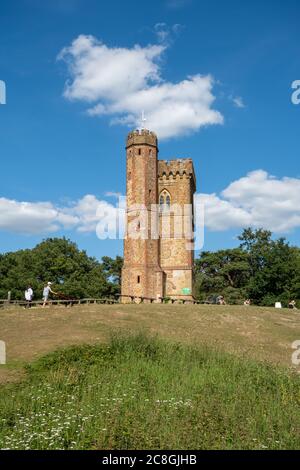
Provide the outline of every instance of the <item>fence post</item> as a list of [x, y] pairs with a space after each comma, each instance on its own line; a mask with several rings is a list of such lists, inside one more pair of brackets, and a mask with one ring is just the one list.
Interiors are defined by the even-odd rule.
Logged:
[[0, 341], [0, 364], [2, 365], [6, 364], [6, 346], [4, 341]]
[[7, 302], [10, 303], [11, 301], [11, 291], [8, 291]]

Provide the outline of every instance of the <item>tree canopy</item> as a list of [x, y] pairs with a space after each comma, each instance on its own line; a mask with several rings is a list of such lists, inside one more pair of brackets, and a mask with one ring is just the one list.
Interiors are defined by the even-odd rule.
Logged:
[[38, 245], [34, 248], [0, 255], [0, 299], [7, 299], [7, 292], [11, 291], [13, 299], [23, 299], [25, 290], [28, 285], [32, 286], [36, 298], [41, 298], [44, 284], [50, 281], [54, 283], [54, 290], [72, 298], [103, 297], [111, 296], [120, 292], [120, 283], [122, 260], [119, 256], [115, 260], [109, 257], [104, 257], [102, 263], [94, 258], [88, 256], [85, 251], [80, 251], [76, 244], [64, 238], [49, 238]]
[[[195, 262], [195, 272], [196, 298], [203, 301], [212, 295], [223, 295], [229, 303], [240, 303], [246, 298], [250, 298], [254, 304], [269, 306], [280, 300], [285, 306], [291, 299], [300, 300], [300, 249], [291, 245], [283, 238], [273, 239], [271, 232], [266, 230], [246, 228], [238, 238], [240, 245], [236, 248], [219, 250], [215, 252], [203, 251]], [[54, 290], [73, 298], [91, 298], [110, 297], [120, 293], [123, 258], [118, 256], [114, 259], [105, 255], [100, 262], [95, 258], [89, 257], [85, 251], [79, 250], [76, 244], [64, 238], [48, 238], [34, 248], [0, 255], [0, 299], [6, 299], [8, 291], [11, 291], [13, 299], [24, 299], [24, 292], [28, 284], [32, 286], [36, 300], [41, 298], [44, 285], [49, 281], [53, 282]]]
[[233, 249], [221, 250], [214, 252], [202, 252], [195, 263], [196, 283], [196, 294], [201, 301], [213, 294], [222, 295], [231, 303], [241, 303], [245, 298], [249, 298], [258, 305], [273, 305], [277, 300], [286, 305], [291, 299], [300, 299], [300, 249], [289, 245], [284, 238], [274, 240], [270, 231], [261, 229], [253, 230], [247, 227], [238, 238], [241, 246]]

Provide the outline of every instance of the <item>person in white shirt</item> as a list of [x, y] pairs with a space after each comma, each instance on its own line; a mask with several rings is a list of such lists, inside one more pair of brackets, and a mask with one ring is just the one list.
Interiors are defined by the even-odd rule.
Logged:
[[44, 286], [43, 295], [43, 307], [45, 307], [48, 301], [49, 295], [50, 293], [55, 294], [57, 294], [51, 288], [52, 283], [50, 282], [49, 281], [45, 287]]
[[296, 302], [295, 300], [291, 300], [288, 305], [288, 308], [291, 309], [297, 310]]
[[27, 302], [26, 308], [30, 308], [31, 307], [31, 303], [33, 298], [33, 290], [31, 286], [28, 286], [26, 290], [25, 291], [25, 299]]

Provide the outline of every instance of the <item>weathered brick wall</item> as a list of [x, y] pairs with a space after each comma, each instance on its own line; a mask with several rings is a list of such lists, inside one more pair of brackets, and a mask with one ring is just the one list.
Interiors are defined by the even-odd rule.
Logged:
[[162, 237], [160, 244], [160, 264], [163, 270], [166, 274], [166, 282], [164, 288], [165, 292], [165, 296], [186, 299], [193, 297], [193, 275], [194, 251], [190, 249], [192, 242], [192, 231], [193, 197], [196, 187], [196, 183], [192, 159], [179, 159], [168, 161], [158, 161], [158, 192], [159, 196], [166, 191], [170, 196], [172, 212], [168, 215], [168, 211], [160, 213], [160, 232]]
[[[192, 299], [193, 293], [193, 272], [191, 268], [180, 269], [175, 266], [173, 267], [163, 269], [166, 274], [166, 287], [165, 285], [166, 292], [166, 296], [168, 297], [180, 299]], [[190, 295], [189, 293], [184, 293], [183, 289], [187, 289], [188, 287], [191, 291]]]
[[[155, 298], [162, 295], [162, 271], [159, 265], [159, 240], [151, 238], [151, 211], [157, 212], [155, 207], [158, 197], [157, 166], [157, 139], [154, 133], [144, 130], [131, 132], [128, 136], [126, 148], [127, 156], [127, 227], [136, 239], [129, 236], [124, 240], [124, 266], [122, 274], [122, 295], [129, 295]], [[143, 205], [143, 210], [136, 205]]]
[[[193, 250], [188, 249], [187, 245], [191, 243], [191, 237], [177, 230], [180, 225], [182, 231], [186, 226], [191, 225], [191, 215], [184, 211], [184, 205], [193, 203], [193, 196], [196, 186], [192, 159], [182, 159], [167, 161], [158, 161], [157, 139], [155, 134], [146, 130], [132, 132], [128, 135], [126, 147], [127, 167], [127, 219], [128, 229], [134, 233], [135, 239], [127, 237], [124, 242], [124, 267], [122, 273], [122, 296], [149, 297], [154, 298], [168, 296], [175, 298], [191, 299], [193, 295]], [[171, 205], [177, 204], [177, 209], [168, 216], [158, 210], [159, 196], [162, 191], [167, 191], [171, 199]], [[153, 239], [153, 227], [150, 222], [154, 220], [157, 226], [157, 239]], [[143, 211], [137, 210], [136, 204], [144, 205]], [[140, 219], [140, 226], [136, 223]], [[124, 297], [122, 301], [129, 301]], [[164, 230], [170, 226], [170, 230]]]

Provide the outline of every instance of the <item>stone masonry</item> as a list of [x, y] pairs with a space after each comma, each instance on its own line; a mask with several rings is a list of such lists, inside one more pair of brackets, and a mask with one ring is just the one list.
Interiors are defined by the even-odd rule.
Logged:
[[196, 183], [192, 159], [180, 159], [168, 161], [158, 159], [158, 144], [156, 134], [145, 129], [133, 131], [129, 133], [126, 146], [127, 168], [127, 233], [124, 243], [124, 266], [122, 272], [122, 302], [129, 302], [131, 297], [142, 297], [159, 301], [164, 297], [189, 300], [193, 300], [193, 271], [194, 255], [192, 234], [193, 226], [193, 198], [196, 188]]

